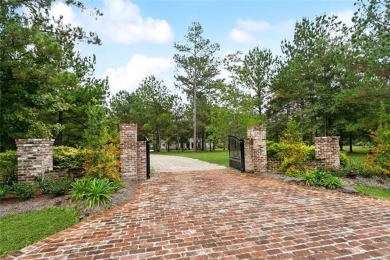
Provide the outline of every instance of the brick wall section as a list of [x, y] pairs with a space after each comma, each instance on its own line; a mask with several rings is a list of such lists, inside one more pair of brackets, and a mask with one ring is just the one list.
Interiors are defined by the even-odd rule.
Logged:
[[31, 182], [37, 177], [42, 177], [47, 172], [53, 170], [53, 158], [52, 147], [55, 140], [43, 139], [16, 139], [18, 168], [18, 182]]
[[[248, 162], [253, 165], [253, 172], [258, 173], [262, 173], [267, 171], [267, 164], [266, 141], [266, 126], [255, 126], [247, 128], [247, 137], [249, 140], [245, 142], [245, 144], [249, 143], [251, 144], [248, 149], [253, 151], [248, 151], [251, 158], [252, 159], [248, 158]], [[247, 156], [245, 159], [247, 160]], [[248, 170], [249, 172], [249, 167]]]
[[120, 159], [121, 165], [120, 167], [121, 175], [131, 179], [137, 180], [137, 160], [138, 156], [137, 147], [137, 124], [119, 124], [120, 132]]
[[146, 145], [146, 141], [139, 141], [141, 142], [137, 142], [137, 176], [138, 180], [146, 180], [147, 170], [147, 164]]
[[[327, 163], [323, 160], [318, 159], [314, 160], [310, 160], [305, 162], [306, 165], [310, 168], [323, 168], [328, 167], [328, 163]], [[268, 171], [273, 172], [279, 172], [279, 168], [281, 164], [281, 160], [273, 159], [268, 159], [267, 163], [267, 167]]]
[[326, 166], [331, 167], [340, 167], [339, 150], [339, 141], [340, 137], [336, 136], [331, 136], [327, 137], [315, 137], [315, 155], [316, 159], [323, 160]]

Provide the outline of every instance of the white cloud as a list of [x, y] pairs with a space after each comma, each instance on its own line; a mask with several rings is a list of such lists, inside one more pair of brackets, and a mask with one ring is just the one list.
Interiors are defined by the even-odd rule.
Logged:
[[173, 41], [173, 33], [171, 27], [167, 21], [153, 18], [151, 17], [142, 17], [141, 13], [138, 6], [126, 0], [104, 0], [103, 15], [104, 16], [99, 19], [97, 24], [100, 25], [96, 29], [98, 33], [106, 36], [108, 40], [118, 43], [124, 44], [141, 43], [155, 43], [159, 44], [166, 43]]
[[125, 90], [129, 92], [135, 91], [138, 87], [140, 82], [146, 77], [152, 74], [156, 76], [158, 79], [163, 80], [166, 86], [171, 89], [173, 88], [172, 84], [173, 80], [172, 78], [174, 65], [172, 59], [170, 58], [148, 57], [140, 54], [135, 54], [129, 61], [126, 65], [121, 67], [115, 68], [110, 68], [105, 71], [103, 76], [109, 78], [110, 91], [111, 95], [116, 93], [121, 90]]
[[279, 38], [284, 35], [288, 35], [294, 31], [295, 21], [290, 20], [275, 24], [271, 24], [266, 21], [262, 20], [242, 19], [237, 19], [235, 26], [229, 33], [228, 38], [232, 43], [244, 45], [249, 44], [265, 45], [263, 40], [262, 42], [261, 38]]
[[268, 22], [264, 21], [257, 21], [249, 19], [244, 20], [242, 19], [237, 19], [236, 23], [236, 27], [244, 31], [251, 32], [263, 32], [267, 31], [271, 29], [271, 25]]
[[71, 7], [61, 2], [56, 2], [52, 7], [49, 13], [57, 19], [62, 16], [63, 18], [63, 22], [66, 24], [71, 23], [76, 26], [77, 25], [79, 25], [79, 21], [77, 21], [76, 16]]
[[229, 38], [232, 42], [240, 44], [249, 44], [254, 42], [255, 40], [250, 34], [244, 31], [235, 28], [231, 30], [229, 34]]
[[80, 25], [88, 31], [92, 31], [97, 32], [104, 42], [110, 42], [122, 44], [147, 43], [152, 44], [161, 44], [173, 42], [173, 32], [171, 27], [167, 21], [165, 20], [149, 17], [143, 17], [139, 7], [128, 0], [104, 0], [103, 6], [101, 9], [103, 16], [96, 19], [88, 15], [88, 12], [82, 13], [76, 11], [70, 7], [62, 3], [55, 4], [52, 8], [52, 12], [55, 17], [62, 15], [65, 22], [75, 25]]

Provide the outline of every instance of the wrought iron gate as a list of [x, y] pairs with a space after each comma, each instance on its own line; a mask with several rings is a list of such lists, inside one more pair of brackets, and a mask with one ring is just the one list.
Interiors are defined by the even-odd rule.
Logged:
[[149, 179], [150, 179], [150, 145], [149, 140], [145, 135], [146, 147], [146, 174], [147, 174], [146, 178]]
[[229, 166], [236, 169], [242, 171], [240, 172], [245, 172], [245, 166], [244, 145], [244, 140], [234, 136], [229, 135], [229, 146], [228, 144], [229, 150]]

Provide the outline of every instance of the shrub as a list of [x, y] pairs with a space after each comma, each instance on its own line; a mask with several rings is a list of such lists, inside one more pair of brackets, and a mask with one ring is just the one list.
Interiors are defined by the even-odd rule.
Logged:
[[17, 182], [19, 183], [15, 183], [12, 185], [12, 189], [16, 196], [21, 200], [27, 200], [33, 197], [35, 190], [33, 184], [29, 183], [25, 183]]
[[303, 178], [307, 186], [323, 186], [329, 189], [334, 189], [341, 186], [342, 185], [342, 181], [340, 178], [333, 176], [328, 173], [315, 169], [314, 171], [308, 172], [303, 175]]
[[87, 160], [85, 164], [84, 163], [84, 168], [86, 175], [95, 178], [107, 178], [111, 180], [120, 180], [120, 174], [119, 170], [120, 164], [119, 157], [120, 153], [118, 145], [113, 143], [109, 143], [96, 150], [89, 150], [87, 153]]
[[299, 124], [292, 120], [287, 123], [287, 128], [284, 132], [282, 136], [281, 141], [279, 144], [279, 151], [276, 156], [282, 161], [279, 170], [280, 170], [289, 174], [295, 174], [298, 172], [306, 172], [306, 164], [305, 162], [309, 157], [313, 148], [310, 147], [304, 144], [302, 140], [302, 136], [299, 130]]
[[0, 185], [0, 201], [9, 191], [9, 187], [6, 185]]
[[277, 153], [278, 158], [282, 161], [280, 166], [280, 170], [287, 173], [300, 171], [301, 172], [305, 172], [306, 168], [306, 162], [305, 162], [308, 158], [310, 147], [302, 143], [287, 143], [282, 141], [280, 144], [280, 150], [278, 154]]
[[268, 141], [266, 142], [267, 150], [267, 157], [270, 158], [277, 158], [277, 155], [280, 150], [279, 145], [278, 143], [272, 141]]
[[389, 117], [384, 103], [382, 103], [379, 114], [379, 124], [378, 128], [376, 132], [372, 133], [371, 137], [373, 141], [374, 145], [370, 150], [371, 151], [368, 157], [368, 161], [372, 166], [376, 166], [382, 168], [384, 173], [389, 174], [390, 172], [390, 117]]
[[65, 146], [54, 146], [53, 149], [53, 167], [57, 169], [65, 169], [78, 168], [82, 168], [86, 160], [85, 155], [86, 157], [86, 152], [83, 150]]
[[345, 168], [346, 167], [348, 166], [348, 158], [345, 152], [340, 152], [339, 155], [340, 161], [340, 165]]
[[368, 162], [364, 163], [355, 165], [352, 167], [351, 168], [361, 176], [366, 178], [370, 178], [375, 175], [380, 176], [381, 176], [389, 174], [389, 171], [386, 170], [377, 165]]
[[315, 160], [315, 146], [311, 145], [312, 146], [308, 146], [307, 151], [307, 159], [310, 160]]
[[12, 183], [17, 181], [17, 156], [16, 151], [7, 151], [3, 153], [0, 153], [0, 183], [9, 184], [7, 185], [12, 185]]
[[324, 180], [324, 186], [329, 189], [335, 189], [341, 186], [342, 184], [342, 180], [339, 178], [334, 176], [328, 175], [327, 176]]
[[118, 182], [113, 182], [106, 178], [101, 179], [95, 178], [84, 178], [78, 180], [72, 184], [72, 199], [77, 200], [81, 200], [85, 199], [89, 207], [92, 208], [96, 206], [105, 205], [111, 199], [111, 195], [120, 187]]
[[43, 179], [38, 179], [37, 182], [41, 191], [46, 194], [48, 194], [54, 196], [59, 196], [67, 194], [71, 189], [71, 183], [74, 181], [70, 178], [68, 177], [54, 178], [49, 178], [51, 177]]

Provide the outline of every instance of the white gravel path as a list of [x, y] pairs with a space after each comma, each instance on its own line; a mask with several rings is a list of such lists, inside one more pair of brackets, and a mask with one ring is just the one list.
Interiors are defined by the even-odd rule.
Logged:
[[151, 154], [151, 167], [153, 171], [157, 173], [162, 172], [176, 172], [195, 171], [210, 170], [221, 169], [225, 169], [226, 167], [219, 165], [206, 162], [198, 160], [199, 159], [194, 159], [183, 157], [178, 156], [162, 155]]

